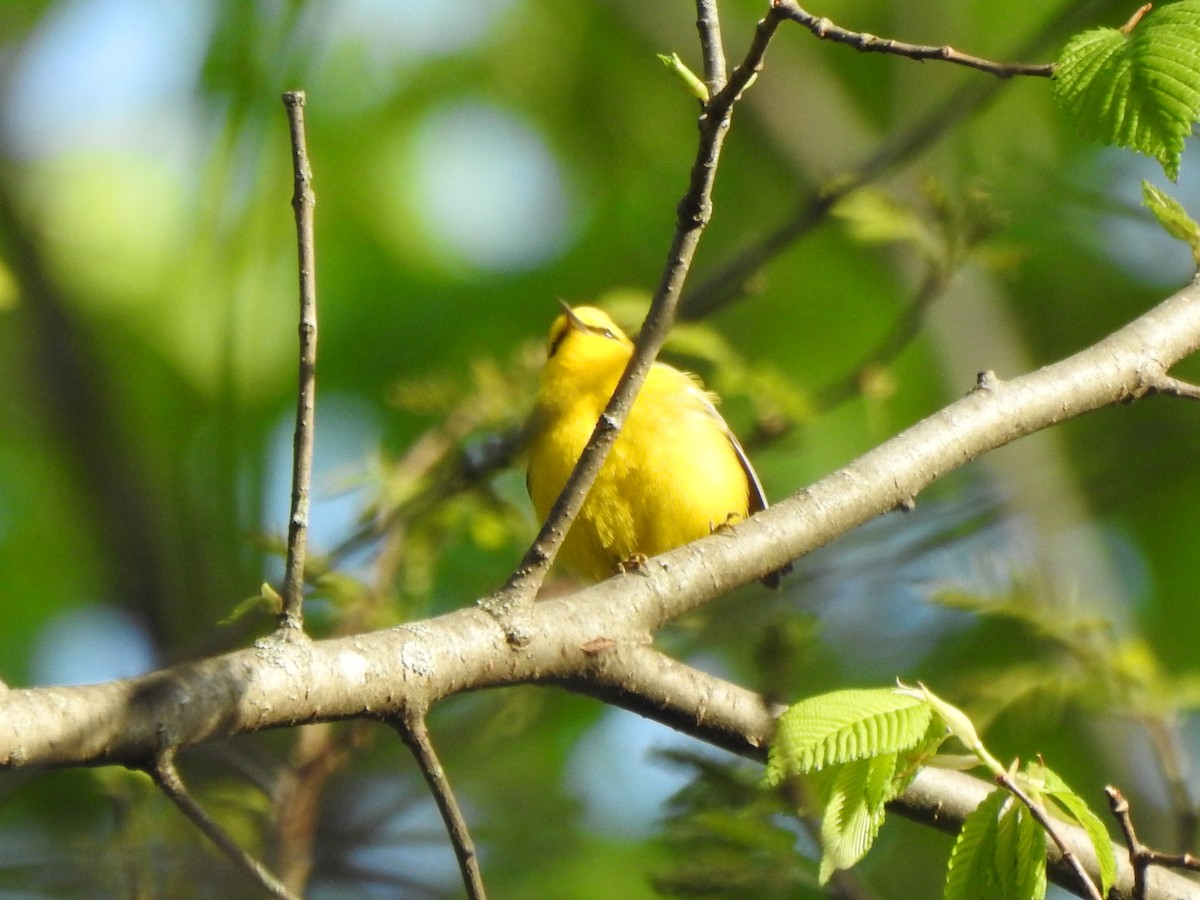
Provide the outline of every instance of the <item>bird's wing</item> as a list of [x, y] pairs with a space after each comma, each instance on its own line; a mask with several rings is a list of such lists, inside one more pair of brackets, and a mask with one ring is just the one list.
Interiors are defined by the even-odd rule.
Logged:
[[[748, 492], [748, 513], [752, 514], [767, 509], [769, 505], [761, 483], [744, 449], [717, 409], [712, 395], [705, 391], [697, 384], [692, 384], [691, 392], [705, 413], [716, 419], [730, 443], [746, 477]], [[773, 590], [781, 585], [782, 576], [792, 571], [792, 563], [787, 563], [779, 569], [766, 575], [761, 579], [761, 583]]]
[[732, 447], [746, 477], [748, 489], [748, 513], [752, 514], [766, 509], [769, 505], [762, 485], [744, 449], [717, 409], [711, 394], [696, 385], [692, 385], [691, 392], [705, 413], [711, 416], [717, 421]]
[[726, 425], [725, 433], [732, 446], [747, 479], [748, 487], [748, 513], [752, 514], [767, 509], [769, 505], [762, 485], [744, 449], [737, 438]]

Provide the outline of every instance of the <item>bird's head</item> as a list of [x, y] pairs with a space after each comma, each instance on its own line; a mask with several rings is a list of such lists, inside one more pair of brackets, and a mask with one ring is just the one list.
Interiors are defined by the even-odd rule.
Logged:
[[547, 349], [547, 358], [554, 358], [565, 346], [582, 352], [608, 356], [616, 352], [628, 358], [633, 343], [603, 310], [589, 306], [571, 307], [560, 300], [564, 312], [553, 322], [548, 336]]

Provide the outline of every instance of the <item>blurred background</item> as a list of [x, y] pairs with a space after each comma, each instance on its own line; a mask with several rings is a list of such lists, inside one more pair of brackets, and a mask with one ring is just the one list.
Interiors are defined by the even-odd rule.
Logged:
[[[12, 687], [101, 681], [244, 645], [273, 627], [258, 586], [280, 576], [296, 378], [297, 275], [284, 90], [305, 89], [316, 204], [320, 335], [310, 628], [319, 636], [375, 628], [458, 608], [503, 583], [535, 529], [514, 434], [530, 404], [556, 298], [602, 303], [633, 330], [659, 278], [695, 147], [697, 105], [655, 55], [674, 52], [700, 71], [693, 3], [626, 0], [322, 0], [6, 0], [0, 11], [0, 677]], [[1152, 161], [1081, 143], [1053, 107], [1049, 84], [852, 51], [784, 23], [735, 119], [670, 358], [719, 391], [773, 498], [792, 493], [969, 390], [981, 369], [1009, 378], [1087, 346], [1180, 287], [1193, 272], [1188, 249], [1165, 236], [1139, 207], [1141, 178], [1166, 184]], [[1103, 412], [1002, 450], [935, 485], [910, 514], [891, 514], [804, 561], [777, 596], [749, 587], [662, 634], [665, 650], [783, 701], [837, 687], [921, 679], [974, 714], [1000, 757], [1039, 753], [1099, 810], [1106, 781], [1123, 787], [1147, 841], [1194, 848], [1195, 658], [1200, 557], [1190, 544], [1200, 512], [1196, 409], [1161, 397]], [[557, 690], [526, 688], [453, 699], [430, 723], [480, 846], [485, 877], [495, 897], [818, 896], [808, 836], [755, 786], [760, 771], [630, 715]], [[203, 803], [245, 844], [316, 897], [458, 896], [462, 889], [435, 810], [394, 733], [356, 724], [262, 735], [189, 751], [180, 763]], [[254, 897], [253, 888], [138, 774], [104, 771], [10, 773], [0, 780], [0, 897]], [[1110, 1], [829, 0], [816, 11], [851, 29], [1008, 60], [1050, 62], [1072, 31], [1124, 22], [1131, 9]], [[896, 821], [857, 876], [867, 897], [934, 896], [950, 839]], [[765, 3], [722, 0], [725, 49], [738, 62]], [[1186, 155], [1175, 197], [1200, 210], [1196, 164]], [[571, 589], [565, 571], [546, 590]]]

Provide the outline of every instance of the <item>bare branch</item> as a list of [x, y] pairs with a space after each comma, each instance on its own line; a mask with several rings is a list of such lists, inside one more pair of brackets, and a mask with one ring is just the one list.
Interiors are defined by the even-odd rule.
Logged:
[[1128, 849], [1130, 862], [1134, 872], [1134, 882], [1133, 893], [1134, 900], [1142, 900], [1149, 895], [1147, 891], [1148, 875], [1151, 866], [1157, 866], [1200, 871], [1200, 859], [1190, 853], [1168, 854], [1157, 851], [1142, 843], [1138, 837], [1132, 821], [1129, 804], [1120, 791], [1115, 786], [1106, 786], [1105, 791], [1109, 801], [1111, 811], [1121, 827]]
[[239, 846], [229, 834], [216, 823], [190, 795], [174, 764], [175, 749], [169, 748], [158, 753], [149, 772], [158, 786], [181, 811], [230, 859], [262, 886], [271, 896], [288, 900], [299, 900], [299, 895], [292, 893], [261, 863]]
[[[741, 584], [754, 580], [915, 496], [935, 480], [1000, 445], [1086, 412], [1146, 395], [1165, 368], [1200, 348], [1200, 284], [1198, 280], [1107, 338], [1072, 357], [1011, 380], [988, 379], [969, 394], [820, 481], [730, 529], [652, 559], [641, 573], [619, 576], [565, 598], [543, 601], [529, 608], [530, 638], [521, 653], [513, 653], [490, 615], [473, 607], [389, 631], [304, 643], [263, 639], [253, 648], [156, 672], [136, 679], [91, 686], [17, 689], [0, 694], [0, 768], [137, 762], [154, 756], [164, 726], [180, 747], [238, 733], [319, 720], [396, 715], [418, 702], [427, 706], [448, 695], [497, 685], [596, 678], [596, 647], [613, 647], [606, 654], [648, 644], [655, 629]], [[632, 678], [622, 690], [636, 693], [639, 684]]]
[[1200, 386], [1170, 376], [1164, 375], [1154, 384], [1154, 390], [1165, 395], [1192, 400], [1200, 400]]
[[273, 812], [271, 864], [282, 882], [297, 895], [303, 895], [312, 871], [321, 800], [325, 786], [332, 775], [344, 766], [351, 754], [346, 742], [337, 740], [331, 724], [323, 723], [297, 729], [296, 742], [287, 767], [272, 789]]
[[792, 0], [773, 0], [773, 5], [780, 15], [807, 28], [818, 38], [848, 45], [862, 52], [873, 52], [897, 55], [917, 60], [935, 60], [944, 61], [983, 71], [1001, 78], [1007, 78], [1018, 75], [1045, 77], [1053, 77], [1054, 64], [1031, 64], [1001, 63], [963, 53], [947, 45], [918, 45], [879, 37], [868, 33], [851, 31], [835, 24], [827, 18], [814, 16]]
[[283, 608], [279, 621], [280, 627], [292, 631], [303, 630], [303, 590], [313, 453], [317, 332], [315, 253], [313, 226], [314, 195], [311, 186], [312, 173], [307, 154], [304, 121], [305, 93], [296, 91], [283, 94], [283, 102], [287, 112], [292, 148], [294, 179], [293, 207], [296, 221], [298, 249], [300, 309], [299, 334], [299, 382], [293, 450], [293, 474], [288, 531], [287, 558], [282, 594]]
[[1152, 9], [1152, 3], [1146, 3], [1136, 10], [1127, 21], [1119, 30], [1126, 35], [1130, 35], [1146, 14]]
[[433, 795], [446, 826], [459, 866], [469, 900], [487, 900], [474, 843], [465, 820], [431, 740], [426, 724], [424, 711], [410, 710], [390, 721], [412, 752]]
[[[690, 320], [703, 318], [745, 295], [745, 287], [762, 267], [824, 221], [832, 207], [844, 197], [932, 148], [940, 138], [991, 100], [1006, 83], [1001, 78], [988, 81], [972, 79], [903, 130], [893, 135], [862, 163], [797, 199], [794, 211], [780, 224], [763, 234], [704, 278], [682, 300], [679, 311], [680, 317]], [[1085, 2], [1067, 2], [1057, 14], [1018, 47], [1014, 55], [1025, 55], [1040, 51], [1057, 36], [1087, 23], [1116, 4], [1118, 0], [1089, 0]]]
[[726, 84], [726, 63], [719, 20], [719, 13], [716, 0], [697, 0], [697, 27], [704, 60], [704, 76], [710, 97], [719, 92]]

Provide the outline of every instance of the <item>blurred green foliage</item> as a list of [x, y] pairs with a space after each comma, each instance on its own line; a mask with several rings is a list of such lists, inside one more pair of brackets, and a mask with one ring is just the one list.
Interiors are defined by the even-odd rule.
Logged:
[[[35, 63], [64, 22], [84, 22], [78, 44], [136, 58], [149, 8], [135, 0], [9, 0], [0, 14], [0, 526], [0, 678], [24, 687], [81, 646], [48, 643], [49, 626], [75, 608], [105, 604], [135, 617], [160, 663], [244, 645], [273, 624], [260, 610], [218, 624], [278, 574], [295, 374], [296, 283], [289, 152], [280, 91], [306, 89], [309, 150], [315, 171], [320, 330], [313, 626], [320, 634], [385, 625], [462, 606], [503, 582], [533, 532], [514, 436], [529, 403], [555, 299], [604, 301], [632, 316], [657, 285], [694, 148], [697, 105], [655, 55], [674, 52], [699, 71], [692, 4], [569, 0], [437, 5], [210, 0], [189, 30], [156, 35], [182, 72], [142, 72], [147, 95], [113, 111], [104, 66]], [[710, 317], [681, 327], [668, 351], [723, 394], [726, 417], [747, 438], [770, 496], [795, 491], [970, 388], [980, 369], [1008, 377], [1075, 351], [1148, 308], [1190, 276], [1191, 258], [1137, 206], [1144, 161], [1084, 144], [1055, 110], [1048, 81], [1008, 81], [933, 63], [857, 54], [784, 24], [735, 119], [689, 290], [698, 292], [722, 267], [947, 101], [921, 151], [781, 249]], [[1104, 781], [1122, 784], [1147, 839], [1171, 846], [1195, 824], [1154, 747], [1189, 760], [1200, 560], [1190, 542], [1200, 510], [1199, 417], [1186, 403], [1157, 399], [1098, 414], [1005, 450], [934, 487], [911, 514], [890, 516], [805, 561], [778, 597], [746, 588], [663, 634], [662, 647], [783, 700], [842, 686], [920, 679], [992, 723], [988, 743], [1009, 757], [1040, 753], [1098, 808]], [[430, 723], [481, 846], [484, 871], [495, 897], [633, 897], [754, 886], [761, 896], [811, 896], [813, 864], [779, 851], [795, 833], [738, 770], [680, 796], [661, 839], [592, 827], [570, 760], [607, 713], [591, 700], [529, 688], [450, 701]], [[6, 775], [0, 794], [0, 893], [39, 896], [233, 896], [249, 888], [160, 796], [136, 779], [78, 772]], [[311, 897], [457, 895], [450, 853], [399, 742], [382, 729], [333, 728], [353, 762], [332, 772], [321, 798]], [[845, 27], [1002, 58], [1032, 46], [1030, 61], [1051, 59], [1072, 28], [1120, 24], [1128, 10], [1113, 2], [1065, 2], [1065, 26], [1040, 1], [836, 0], [820, 10]], [[270, 854], [271, 798], [296, 751], [297, 734], [276, 734], [185, 753], [184, 775], [235, 834]], [[859, 875], [879, 897], [931, 896], [950, 842], [891, 822]], [[515, 159], [485, 131], [436, 147], [447, 160], [472, 159], [495, 183], [436, 166], [428, 134], [483, 109], [528, 141]], [[1098, 702], [1068, 635], [1115, 634], [1088, 663], [1132, 671], [1152, 728], [1124, 701]], [[722, 0], [725, 46], [733, 62], [744, 52], [763, 3]], [[932, 283], [916, 336], [881, 357], [875, 351]], [[1195, 215], [1194, 161], [1184, 153], [1180, 198]], [[480, 264], [481, 253], [499, 239], [513, 262]], [[1064, 678], [1061, 692], [1030, 690], [1038, 672]], [[447, 238], [445, 221], [478, 233], [478, 243]], [[829, 407], [818, 399], [845, 382], [852, 398]], [[545, 234], [519, 202], [557, 221]], [[749, 804], [712, 808], [711, 792]]]

